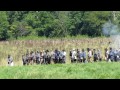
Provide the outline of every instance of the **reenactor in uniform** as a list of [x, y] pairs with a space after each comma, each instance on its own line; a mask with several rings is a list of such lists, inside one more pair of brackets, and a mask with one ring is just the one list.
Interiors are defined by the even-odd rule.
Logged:
[[36, 51], [32, 53], [33, 63], [34, 64], [36, 64]]
[[66, 63], [66, 51], [64, 50], [62, 50], [63, 56], [63, 61], [61, 62]]
[[63, 52], [61, 51], [59, 51], [59, 63], [63, 63]]
[[118, 61], [120, 61], [120, 47], [118, 50]]
[[56, 63], [54, 64], [59, 63], [59, 57], [60, 51], [59, 53], [58, 49], [55, 49], [55, 61], [54, 62]]
[[92, 52], [90, 48], [87, 49], [88, 53], [88, 62], [92, 62]]
[[26, 56], [24, 55], [22, 55], [22, 59], [23, 65], [26, 65], [27, 63]]
[[97, 62], [98, 58], [98, 57], [96, 49], [94, 49], [93, 61], [96, 62]]
[[76, 62], [77, 58], [77, 53], [74, 48], [72, 52], [71, 62]]
[[40, 51], [40, 64], [43, 64], [43, 53], [44, 52]]
[[51, 62], [54, 62], [55, 64], [55, 53], [52, 49], [50, 53], [51, 57]]
[[114, 50], [114, 61], [117, 62], [119, 58], [118, 54], [118, 50]]
[[43, 52], [42, 50], [40, 57], [41, 55], [41, 64], [45, 64], [46, 63], [45, 60], [46, 53], [44, 49]]
[[80, 52], [78, 48], [77, 50], [77, 56], [76, 54], [77, 58], [77, 62], [80, 62], [80, 60], [79, 56]]
[[109, 53], [108, 49], [106, 47], [105, 49], [105, 60], [108, 61]]
[[100, 49], [98, 49], [97, 52], [97, 56], [99, 61], [102, 61], [102, 58]]
[[31, 51], [29, 57], [29, 64], [31, 64], [32, 66], [33, 62], [33, 58], [34, 56], [33, 51]]
[[111, 63], [112, 62], [114, 61], [114, 53], [112, 48], [110, 47], [108, 59]]
[[46, 50], [44, 55], [45, 63], [46, 64], [50, 64], [51, 62], [51, 57], [49, 51], [50, 50]]
[[82, 49], [82, 62], [86, 63], [86, 53], [84, 49]]
[[70, 50], [69, 54], [71, 62], [72, 62], [72, 51]]
[[77, 57], [79, 62], [82, 62], [82, 58], [83, 60], [82, 55], [82, 53], [79, 49], [78, 56]]
[[13, 59], [14, 58], [10, 55], [9, 54], [7, 59], [8, 63], [9, 66], [14, 66]]
[[36, 64], [40, 64], [40, 52], [38, 50], [36, 53]]

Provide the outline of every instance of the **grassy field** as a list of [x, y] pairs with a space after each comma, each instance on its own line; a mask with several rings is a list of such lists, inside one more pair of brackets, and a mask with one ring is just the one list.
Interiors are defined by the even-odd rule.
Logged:
[[41, 65], [25, 66], [16, 66], [12, 67], [2, 66], [0, 68], [0, 79], [120, 79], [120, 63], [118, 62], [97, 62], [95, 63], [89, 63], [83, 64], [85, 63], [79, 64], [81, 63], [75, 64], [77, 63], [73, 64], [57, 64], [45, 65]]
[[[3, 79], [103, 79], [116, 78], [114, 79], [120, 78], [120, 67], [119, 62], [108, 63], [103, 60], [103, 62], [89, 63], [83, 64], [77, 63], [79, 64], [71, 64], [69, 56], [69, 51], [73, 49], [73, 48], [78, 49], [76, 48], [80, 49], [84, 48], [86, 50], [89, 46], [89, 48], [96, 49], [98, 48], [102, 50], [102, 56], [104, 59], [104, 50], [105, 48], [109, 48], [109, 42], [111, 42], [111, 40], [112, 39], [103, 37], [104, 38], [89, 38], [85, 37], [87, 38], [73, 38], [55, 39], [50, 39], [45, 38], [39, 39], [39, 38], [31, 40], [25, 39], [27, 40], [19, 40], [1, 41], [0, 44], [0, 78]], [[35, 51], [37, 50], [41, 51], [47, 49], [48, 49], [51, 51], [56, 49], [57, 48], [60, 50], [65, 49], [67, 53], [67, 57], [66, 64], [60, 64], [42, 65], [23, 66], [22, 65], [22, 55], [25, 54], [27, 49], [31, 51], [31, 50]], [[11, 67], [7, 66], [7, 55], [10, 54], [13, 56], [15, 66], [13, 67]]]

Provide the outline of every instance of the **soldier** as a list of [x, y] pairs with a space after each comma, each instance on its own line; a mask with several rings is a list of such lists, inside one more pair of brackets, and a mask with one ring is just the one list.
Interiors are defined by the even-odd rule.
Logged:
[[118, 50], [118, 59], [120, 62], [120, 47]]
[[118, 53], [119, 55], [118, 50], [115, 50], [114, 53], [114, 60], [116, 63], [119, 59]]
[[95, 63], [98, 59], [98, 57], [96, 49], [94, 49], [94, 52], [93, 59]]
[[75, 62], [77, 59], [77, 55], [76, 57], [77, 53], [75, 50], [76, 49], [73, 49], [72, 54], [71, 62]]
[[84, 49], [82, 49], [82, 62], [86, 63], [86, 53]]
[[26, 53], [26, 60], [28, 66], [30, 63], [30, 58], [28, 53]]
[[105, 60], [108, 61], [109, 53], [108, 49], [106, 47], [105, 49]]
[[57, 48], [55, 51], [55, 61], [53, 62], [58, 63], [59, 63], [59, 55], [60, 53]]
[[63, 63], [63, 52], [61, 51], [59, 51], [59, 63]]
[[64, 50], [62, 50], [63, 56], [63, 63], [66, 63], [66, 51]]
[[80, 58], [80, 59], [81, 64], [83, 59], [82, 55], [82, 51], [81, 50], [79, 54]]
[[114, 53], [112, 48], [110, 47], [108, 59], [111, 63], [112, 60], [113, 63], [114, 59]]
[[101, 61], [102, 61], [102, 58], [100, 49], [97, 50], [98, 60]]
[[77, 49], [77, 54], [76, 52], [77, 56], [76, 54], [77, 60], [77, 62], [80, 61], [79, 55], [80, 53], [79, 49]]
[[41, 50], [40, 52], [40, 64], [43, 64], [44, 60], [44, 55], [42, 54], [44, 54]]
[[25, 55], [22, 55], [23, 66], [24, 65], [28, 64], [27, 63], [27, 61]]
[[51, 50], [50, 54], [51, 56], [51, 61], [55, 62], [55, 52]]
[[32, 50], [32, 60], [33, 62], [31, 63], [35, 64], [36, 62], [36, 52], [33, 52]]
[[14, 66], [13, 59], [14, 58], [10, 55], [9, 54], [7, 59], [8, 63], [9, 66]]
[[50, 64], [51, 63], [51, 59], [50, 55], [49, 50], [46, 50], [44, 55], [45, 63], [46, 64]]
[[46, 59], [46, 53], [44, 49], [41, 54], [42, 58], [41, 56], [42, 61], [41, 59], [41, 64], [46, 64], [45, 57]]
[[33, 62], [33, 51], [31, 51], [29, 57], [29, 64], [31, 64], [32, 66]]
[[70, 49], [69, 55], [72, 62], [72, 51]]
[[48, 64], [51, 64], [51, 54], [49, 50], [48, 49], [47, 56], [48, 60], [47, 61]]
[[39, 64], [40, 64], [40, 52], [38, 50], [36, 53], [36, 63]]
[[78, 58], [78, 62], [82, 62], [82, 52], [79, 50], [77, 57]]
[[88, 53], [88, 62], [92, 62], [92, 52], [90, 48], [87, 49]]

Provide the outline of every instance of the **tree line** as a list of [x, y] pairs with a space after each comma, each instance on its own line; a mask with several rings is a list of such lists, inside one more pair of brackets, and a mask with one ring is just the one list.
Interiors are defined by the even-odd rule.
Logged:
[[99, 36], [103, 36], [104, 35], [102, 31], [103, 24], [104, 24], [110, 20], [111, 20], [111, 22], [118, 25], [120, 24], [120, 20], [119, 11], [0, 11], [0, 40], [6, 40], [10, 38], [13, 38], [18, 39], [18, 37], [24, 37], [32, 35], [32, 36], [36, 36], [55, 37], [63, 37], [70, 36], [83, 35], [87, 35], [93, 37]]

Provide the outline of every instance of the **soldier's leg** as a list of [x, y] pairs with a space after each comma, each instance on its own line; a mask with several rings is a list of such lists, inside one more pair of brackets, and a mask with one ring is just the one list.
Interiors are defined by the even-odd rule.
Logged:
[[89, 55], [87, 61], [90, 62], [90, 58]]
[[102, 60], [101, 56], [99, 59], [100, 63]]
[[49, 58], [49, 62], [47, 63], [51, 64], [51, 58]]
[[80, 57], [80, 63], [82, 63], [82, 59]]
[[66, 63], [66, 57], [64, 57], [64, 63]]
[[86, 58], [84, 58], [83, 60], [84, 64], [86, 62]]
[[71, 58], [71, 63], [73, 63], [73, 58]]

